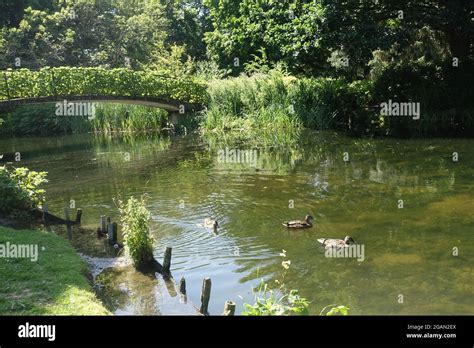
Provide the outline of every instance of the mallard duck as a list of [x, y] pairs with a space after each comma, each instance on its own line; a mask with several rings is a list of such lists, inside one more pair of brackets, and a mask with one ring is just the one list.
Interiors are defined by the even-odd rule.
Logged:
[[284, 222], [282, 223], [283, 225], [284, 226], [288, 228], [293, 228], [297, 229], [308, 228], [312, 227], [313, 225], [311, 221], [313, 220], [313, 217], [309, 215], [306, 215], [305, 220], [296, 220]]
[[325, 249], [336, 248], [343, 248], [355, 243], [354, 239], [350, 236], [345, 236], [344, 240], [340, 239], [328, 239], [322, 238], [318, 239], [318, 242], [322, 244], [325, 248]]
[[204, 226], [207, 228], [211, 228], [215, 230], [216, 231], [219, 226], [218, 222], [216, 220], [208, 219], [206, 218], [204, 221]]

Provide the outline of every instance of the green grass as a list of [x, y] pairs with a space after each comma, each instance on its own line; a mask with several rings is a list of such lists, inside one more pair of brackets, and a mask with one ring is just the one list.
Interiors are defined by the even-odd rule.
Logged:
[[39, 230], [15, 230], [8, 228], [0, 227], [0, 244], [38, 244], [38, 259], [36, 263], [28, 259], [17, 258], [13, 259], [0, 258], [0, 277], [2, 281], [0, 285], [0, 315], [106, 315], [110, 314], [96, 297], [85, 275], [87, 271], [87, 265], [77, 254], [68, 241], [54, 234]]

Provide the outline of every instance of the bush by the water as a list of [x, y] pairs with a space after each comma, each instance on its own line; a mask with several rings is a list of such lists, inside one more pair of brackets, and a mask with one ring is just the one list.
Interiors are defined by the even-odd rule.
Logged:
[[[280, 278], [274, 281], [278, 285], [276, 289], [272, 289], [271, 285], [266, 281], [262, 279], [258, 287], [254, 291], [255, 304], [244, 303], [244, 310], [242, 314], [248, 316], [275, 316], [298, 315], [309, 315], [309, 310], [310, 302], [305, 298], [300, 295], [298, 290], [294, 289], [288, 289], [285, 280], [286, 275], [291, 265], [291, 260], [283, 260], [281, 263], [283, 270], [280, 274]], [[328, 305], [321, 310], [320, 315], [332, 316], [337, 315], [348, 315], [349, 308], [342, 305]], [[280, 256], [286, 258], [286, 251], [283, 250]]]
[[394, 101], [405, 102], [420, 102], [420, 120], [413, 120], [408, 117], [384, 117], [384, 127], [390, 135], [403, 136], [471, 136], [474, 132], [474, 89], [470, 88], [470, 84], [474, 76], [474, 63], [467, 61], [455, 68], [449, 60], [438, 64], [423, 62], [413, 62], [409, 64], [397, 63], [390, 65], [374, 79], [373, 98], [373, 103], [377, 105], [390, 99]]
[[150, 213], [145, 206], [145, 198], [137, 199], [131, 196], [126, 203], [119, 200], [118, 203], [121, 216], [121, 220], [125, 245], [127, 252], [130, 256], [136, 268], [141, 268], [147, 266], [153, 259], [153, 240], [149, 230]]
[[16, 168], [8, 169], [4, 166], [0, 166], [0, 216], [19, 217], [27, 215], [42, 204], [44, 201], [45, 190], [40, 187], [47, 182], [46, 176], [47, 172], [41, 172], [31, 171], [26, 168]]

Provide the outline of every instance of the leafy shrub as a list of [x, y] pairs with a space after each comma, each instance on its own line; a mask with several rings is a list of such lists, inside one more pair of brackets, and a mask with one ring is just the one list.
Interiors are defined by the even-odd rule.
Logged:
[[268, 284], [262, 280], [255, 294], [256, 297], [254, 305], [244, 304], [246, 310], [241, 314], [249, 316], [272, 316], [295, 315], [302, 315], [307, 314], [307, 307], [309, 306], [309, 302], [304, 298], [299, 295], [297, 290], [291, 290], [289, 294], [285, 296], [277, 296], [274, 291], [268, 290]]
[[0, 214], [6, 216], [15, 216], [26, 215], [39, 206], [44, 202], [44, 198], [45, 190], [39, 187], [47, 182], [46, 176], [47, 172], [41, 172], [31, 171], [26, 168], [16, 168], [9, 170], [4, 166], [0, 166]]
[[339, 316], [337, 315], [347, 316], [350, 309], [350, 308], [347, 307], [342, 305], [329, 305], [325, 307], [324, 307], [321, 312], [320, 315], [333, 316]]
[[[308, 313], [309, 301], [299, 295], [298, 290], [291, 289], [286, 295], [280, 295], [285, 292], [284, 280], [286, 273], [290, 266], [291, 262], [290, 260], [284, 260], [282, 263], [283, 271], [280, 280], [275, 281], [280, 285], [277, 291], [271, 290], [270, 291], [269, 284], [262, 279], [256, 291], [254, 291], [255, 303], [252, 305], [245, 303], [244, 305], [245, 309], [242, 313], [243, 315], [252, 316], [272, 316], [295, 315], [307, 315]], [[286, 257], [286, 251], [283, 249], [282, 257]]]
[[131, 196], [126, 203], [119, 200], [118, 202], [121, 218], [124, 240], [126, 249], [132, 260], [135, 267], [140, 268], [147, 266], [153, 259], [153, 240], [150, 234], [149, 227], [150, 213], [145, 206], [145, 201], [144, 196], [139, 200]]

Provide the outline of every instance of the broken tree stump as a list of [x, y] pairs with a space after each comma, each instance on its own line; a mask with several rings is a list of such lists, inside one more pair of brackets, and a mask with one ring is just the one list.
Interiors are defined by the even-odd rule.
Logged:
[[226, 316], [234, 316], [235, 314], [235, 309], [236, 305], [235, 302], [231, 301], [226, 301], [225, 303], [223, 315]]

